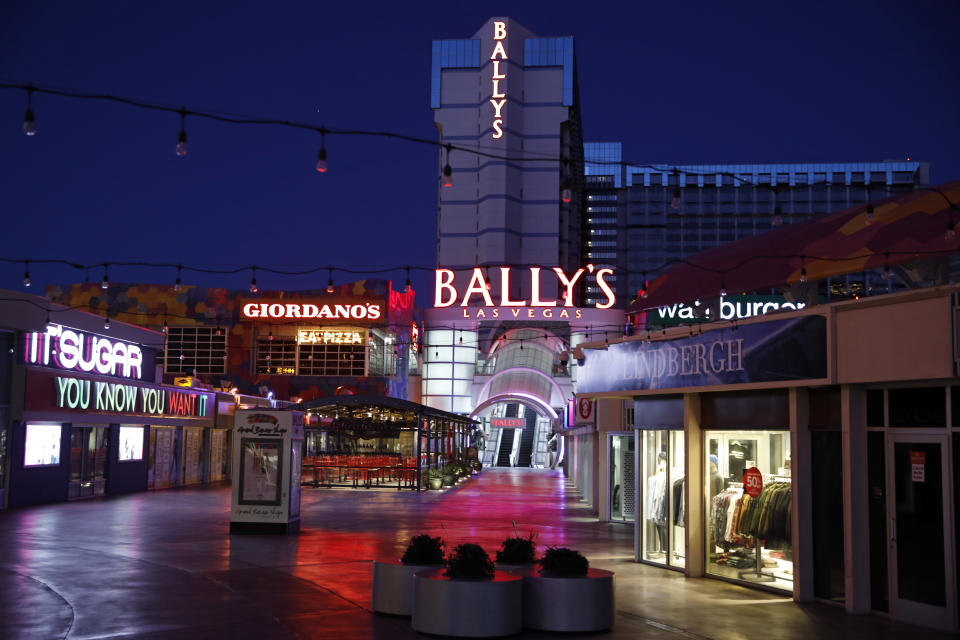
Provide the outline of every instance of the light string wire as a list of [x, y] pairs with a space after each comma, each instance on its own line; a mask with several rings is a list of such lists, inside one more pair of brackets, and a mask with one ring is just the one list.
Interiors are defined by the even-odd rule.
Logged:
[[[545, 153], [524, 150], [524, 156], [509, 156], [502, 153], [485, 150], [495, 148], [478, 142], [475, 147], [457, 145], [403, 133], [379, 130], [330, 128], [326, 126], [277, 118], [247, 115], [154, 102], [108, 93], [101, 93], [23, 82], [0, 82], [0, 89], [20, 90], [26, 92], [29, 97], [35, 94], [45, 94], [74, 99], [114, 102], [141, 109], [178, 114], [182, 117], [189, 116], [230, 124], [288, 127], [328, 135], [381, 137], [430, 146], [449, 151], [456, 150], [491, 159], [515, 162], [569, 162], [568, 158]], [[755, 183], [745, 177], [743, 173], [718, 171], [688, 171], [684, 165], [656, 164], [618, 160], [584, 160], [584, 164], [644, 169], [666, 174], [697, 176], [724, 176], [742, 184], [777, 191], [782, 187], [773, 184]], [[824, 181], [803, 183], [810, 187], [831, 182]], [[863, 185], [869, 191], [871, 185]]]
[[[0, 82], [0, 89], [23, 90], [31, 101], [34, 94], [46, 94], [74, 99], [108, 101], [148, 110], [175, 113], [184, 118], [188, 115], [229, 124], [273, 126], [281, 126], [316, 132], [322, 135], [367, 136], [387, 138], [431, 146], [448, 151], [457, 150], [483, 157], [507, 161], [533, 161], [566, 162], [567, 158], [527, 152], [525, 158], [484, 151], [478, 142], [476, 149], [391, 131], [328, 128], [324, 126], [281, 119], [251, 116], [158, 103], [107, 93], [98, 93], [23, 82]], [[0, 262], [13, 263], [60, 264], [83, 270], [102, 266], [106, 272], [107, 265], [133, 267], [167, 268], [206, 274], [231, 275], [247, 271], [259, 270], [276, 275], [293, 276], [311, 275], [325, 269], [355, 275], [369, 275], [384, 274], [402, 270], [433, 270], [434, 267], [410, 266], [363, 269], [325, 266], [315, 266], [297, 270], [292, 270], [254, 265], [223, 269], [214, 269], [176, 263], [135, 261], [105, 261], [101, 263], [83, 264], [62, 259], [33, 259], [0, 257]], [[834, 257], [799, 255], [750, 256], [723, 269], [708, 267], [686, 258], [666, 261], [660, 265], [638, 270], [626, 270], [626, 275], [644, 275], [658, 272], [680, 263], [721, 276], [752, 261], [773, 258], [843, 262], [881, 255], [909, 255], [918, 257], [940, 255], [951, 251], [936, 250], [904, 252], [866, 252], [853, 257]], [[628, 168], [644, 168], [676, 176], [679, 187], [679, 173], [695, 176], [727, 176], [738, 183], [771, 190], [776, 195], [781, 187], [777, 185], [750, 182], [742, 173], [728, 172], [687, 172], [682, 165], [659, 165], [625, 161], [585, 160], [585, 164], [623, 166]], [[960, 211], [959, 207], [938, 187], [917, 187], [915, 191], [931, 191], [939, 194], [953, 211]], [[825, 181], [805, 183], [810, 186], [832, 183]], [[864, 185], [867, 192], [882, 189]], [[510, 265], [523, 268], [540, 265]], [[491, 267], [497, 264], [483, 264], [476, 266]], [[953, 226], [952, 214], [949, 227]]]

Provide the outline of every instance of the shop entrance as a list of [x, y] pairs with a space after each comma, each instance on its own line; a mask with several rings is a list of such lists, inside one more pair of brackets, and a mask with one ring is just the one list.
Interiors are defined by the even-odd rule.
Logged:
[[889, 588], [891, 613], [895, 618], [912, 623], [952, 630], [955, 626], [956, 600], [954, 585], [951, 515], [947, 435], [888, 434], [887, 451], [887, 488]]
[[163, 427], [151, 426], [149, 444], [148, 489], [164, 489], [176, 485], [178, 480], [177, 467], [178, 450], [177, 441], [177, 429], [173, 427]]
[[107, 429], [103, 427], [73, 426], [71, 432], [70, 478], [68, 488], [68, 499], [76, 499], [104, 495], [106, 482], [107, 441], [106, 436]]

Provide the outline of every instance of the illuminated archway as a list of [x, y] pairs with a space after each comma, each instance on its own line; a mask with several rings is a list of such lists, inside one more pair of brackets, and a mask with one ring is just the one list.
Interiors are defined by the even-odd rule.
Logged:
[[503, 393], [492, 396], [478, 405], [469, 416], [475, 418], [487, 409], [496, 404], [504, 402], [513, 402], [522, 403], [530, 406], [540, 415], [555, 421], [559, 419], [559, 417], [555, 410], [540, 398], [530, 394], [516, 393]]

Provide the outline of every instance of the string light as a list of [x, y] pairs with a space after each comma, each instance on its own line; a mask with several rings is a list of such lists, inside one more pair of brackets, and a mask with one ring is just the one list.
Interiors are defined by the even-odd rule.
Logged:
[[802, 265], [800, 273], [800, 283], [807, 283], [807, 271], [804, 264], [805, 260], [804, 256], [801, 256], [801, 263]]
[[166, 315], [164, 315], [164, 319], [163, 324], [161, 329], [161, 333], [166, 336], [167, 335], [168, 335], [169, 330], [169, 326], [168, 324]]
[[772, 227], [780, 227], [783, 223], [782, 212], [781, 208], [779, 204], [777, 204], [774, 209], [774, 215], [772, 219]]
[[175, 147], [175, 152], [178, 157], [183, 157], [187, 155], [187, 135], [185, 129], [185, 119], [187, 112], [185, 108], [181, 107], [180, 111], [181, 121], [181, 129], [178, 135], [178, 141]]
[[679, 183], [680, 175], [678, 170], [674, 169], [673, 174], [675, 182], [672, 194], [672, 198], [670, 204], [671, 209], [678, 210], [681, 205], [681, 193]]
[[32, 96], [34, 89], [33, 87], [28, 85], [27, 90], [27, 106], [24, 117], [23, 128], [25, 135], [32, 137], [37, 134], [37, 129], [33, 110], [32, 109]]
[[317, 172], [324, 173], [328, 170], [327, 159], [327, 152], [325, 146], [325, 136], [327, 132], [326, 130], [321, 128], [321, 147], [318, 152], [318, 158], [316, 166]]
[[101, 289], [106, 291], [109, 287], [108, 268], [108, 263], [104, 263], [104, 273], [101, 284]]
[[109, 314], [109, 310], [108, 309], [105, 313], [104, 329], [109, 330], [111, 326]]
[[570, 203], [572, 199], [572, 191], [568, 186], [564, 186], [561, 192], [561, 199], [563, 203]]
[[181, 284], [181, 274], [182, 266], [178, 264], [177, 269], [177, 274], [174, 286], [174, 291], [177, 292], [180, 290]]
[[866, 202], [865, 215], [865, 222], [868, 226], [873, 223], [875, 218], [874, 215], [874, 207], [871, 201]]
[[949, 242], [953, 242], [956, 238], [956, 234], [955, 227], [951, 218], [947, 223], [947, 227], [944, 235], [944, 239]]
[[443, 187], [447, 188], [453, 186], [452, 175], [452, 169], [449, 163], [451, 147], [452, 146], [448, 144], [446, 147], [446, 163], [443, 169]]
[[260, 291], [257, 285], [256, 273], [257, 267], [253, 266], [251, 269], [252, 275], [251, 282], [249, 288], [250, 293], [256, 294]]
[[410, 266], [406, 266], [406, 275], [405, 292], [409, 294], [412, 290], [410, 275]]
[[31, 281], [29, 271], [29, 261], [25, 260], [24, 262], [25, 266], [25, 270], [23, 280], [23, 285], [28, 288], [31, 286]]
[[334, 287], [332, 275], [333, 270], [332, 267], [328, 267], [328, 284], [326, 288], [326, 293], [330, 294], [334, 293]]

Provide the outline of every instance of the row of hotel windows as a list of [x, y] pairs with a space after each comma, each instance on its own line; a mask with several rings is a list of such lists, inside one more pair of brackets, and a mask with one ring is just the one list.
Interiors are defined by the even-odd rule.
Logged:
[[[254, 373], [258, 375], [361, 376], [368, 375], [394, 375], [396, 365], [396, 356], [391, 336], [376, 329], [370, 331], [348, 328], [337, 327], [325, 329], [286, 329], [276, 335], [258, 335], [254, 342]], [[166, 339], [164, 365], [165, 373], [180, 375], [226, 375], [228, 366], [226, 330], [209, 327], [169, 327]]]

